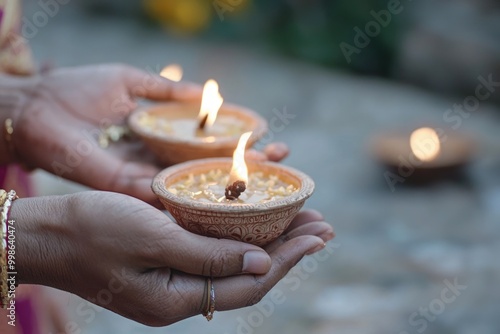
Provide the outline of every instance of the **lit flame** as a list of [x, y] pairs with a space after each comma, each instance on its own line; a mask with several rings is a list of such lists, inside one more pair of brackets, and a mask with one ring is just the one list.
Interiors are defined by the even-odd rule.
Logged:
[[205, 125], [209, 127], [212, 126], [216, 119], [219, 110], [223, 102], [223, 99], [219, 92], [219, 87], [216, 81], [211, 79], [206, 82], [204, 86], [201, 105], [200, 112], [198, 117], [201, 122], [204, 118], [208, 115]]
[[426, 162], [434, 160], [440, 154], [441, 148], [441, 144], [438, 135], [434, 129], [430, 128], [421, 128], [414, 131], [411, 135], [410, 139], [410, 143], [411, 149], [414, 155], [420, 160]]
[[175, 82], [179, 82], [182, 79], [183, 75], [183, 70], [181, 66], [177, 64], [172, 64], [163, 68], [163, 69], [160, 74], [160, 75], [165, 78]]
[[248, 169], [245, 160], [245, 151], [247, 143], [249, 139], [253, 132], [248, 132], [241, 135], [237, 147], [234, 152], [233, 157], [233, 162], [230, 174], [229, 180], [229, 184], [232, 184], [237, 181], [243, 181], [246, 185], [248, 182]]

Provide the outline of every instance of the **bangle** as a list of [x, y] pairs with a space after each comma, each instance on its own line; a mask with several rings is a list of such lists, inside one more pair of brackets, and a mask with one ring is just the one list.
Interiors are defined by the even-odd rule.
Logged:
[[9, 289], [7, 279], [8, 279], [7, 260], [8, 245], [7, 242], [7, 234], [8, 214], [11, 206], [14, 200], [18, 198], [14, 190], [9, 191], [8, 194], [3, 188], [0, 192], [0, 202], [1, 206], [0, 217], [1, 221], [0, 250], [0, 303], [1, 308], [7, 308], [10, 301], [9, 294]]

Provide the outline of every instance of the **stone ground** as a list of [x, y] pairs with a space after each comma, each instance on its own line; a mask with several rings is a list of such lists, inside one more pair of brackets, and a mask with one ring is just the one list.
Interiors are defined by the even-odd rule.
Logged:
[[[177, 62], [185, 66], [187, 79], [202, 82], [213, 76], [219, 81], [226, 100], [252, 107], [270, 120], [275, 116], [273, 111], [286, 109], [296, 117], [274, 138], [288, 142], [293, 154], [285, 162], [310, 174], [317, 181], [317, 191], [306, 205], [320, 210], [335, 227], [338, 236], [328, 250], [306, 260], [272, 291], [275, 296], [254, 307], [217, 314], [211, 323], [198, 316], [166, 328], [148, 328], [104, 310], [95, 311], [95, 317], [81, 317], [76, 310], [83, 300], [69, 295], [62, 296], [70, 318], [78, 323], [83, 333], [247, 333], [336, 334], [359, 333], [388, 334], [419, 333], [494, 334], [500, 332], [500, 290], [497, 286], [500, 274], [500, 265], [496, 257], [500, 251], [500, 108], [485, 102], [478, 112], [464, 121], [459, 130], [472, 134], [479, 143], [476, 160], [468, 167], [466, 179], [418, 187], [398, 184], [393, 192], [384, 179], [384, 171], [371, 157], [368, 147], [371, 137], [391, 129], [412, 128], [427, 124], [439, 125], [449, 133], [455, 131], [443, 121], [443, 113], [455, 103], [463, 103], [465, 96], [450, 98], [395, 82], [341, 73], [267, 54], [247, 46], [209, 43], [205, 41], [175, 39], [160, 31], [126, 18], [88, 16], [70, 2], [45, 26], [39, 28], [31, 43], [39, 60], [49, 60], [58, 67], [107, 62], [125, 62], [143, 68], [158, 69], [168, 63]], [[82, 190], [78, 186], [58, 181], [44, 173], [36, 172], [36, 178], [40, 194], [53, 194]], [[26, 16], [29, 20], [39, 7], [34, 3], [27, 6]], [[454, 290], [447, 287], [457, 282], [460, 286]]]

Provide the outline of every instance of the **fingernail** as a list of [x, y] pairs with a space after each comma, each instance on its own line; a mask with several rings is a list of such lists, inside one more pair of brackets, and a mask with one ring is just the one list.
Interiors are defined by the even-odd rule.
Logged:
[[283, 159], [287, 157], [289, 153], [289, 150], [287, 145], [283, 143], [271, 143], [264, 148], [264, 152], [269, 159], [270, 160], [274, 161], [278, 161]]
[[323, 233], [319, 236], [319, 237], [325, 241], [325, 242], [328, 241], [332, 240], [335, 236], [334, 232], [330, 231]]
[[271, 260], [268, 254], [264, 252], [258, 251], [249, 251], [244, 254], [242, 271], [246, 273], [260, 274], [264, 274], [268, 272], [270, 268], [271, 264]]
[[325, 248], [326, 246], [325, 242], [320, 244], [310, 249], [306, 254], [307, 255], [311, 255]]
[[275, 144], [275, 149], [280, 155], [284, 155], [289, 153], [289, 149], [287, 145], [284, 143], [279, 142]]

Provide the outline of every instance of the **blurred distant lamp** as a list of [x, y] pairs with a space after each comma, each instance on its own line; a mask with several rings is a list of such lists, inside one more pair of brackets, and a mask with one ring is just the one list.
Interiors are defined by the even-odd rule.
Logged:
[[438, 130], [430, 127], [424, 127], [413, 130], [409, 135], [408, 132], [399, 132], [387, 133], [378, 136], [371, 142], [371, 150], [375, 158], [388, 168], [383, 175], [390, 184], [403, 183], [407, 181], [414, 182], [423, 182], [455, 176], [472, 158], [476, 146], [474, 140], [466, 135], [441, 129]]
[[418, 159], [423, 162], [430, 162], [434, 160], [439, 156], [441, 149], [441, 145], [439, 137], [436, 131], [432, 128], [424, 127], [425, 128], [420, 128], [414, 131], [413, 132], [410, 137], [410, 145], [412, 153]]

